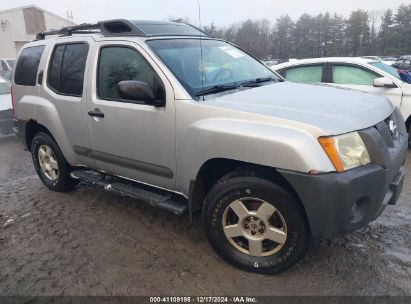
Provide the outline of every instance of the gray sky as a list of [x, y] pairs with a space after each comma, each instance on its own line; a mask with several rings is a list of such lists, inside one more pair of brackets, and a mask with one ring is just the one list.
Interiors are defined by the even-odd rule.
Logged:
[[[389, 8], [396, 9], [401, 3], [410, 4], [410, 0], [287, 0], [279, 1], [269, 0], [200, 0], [202, 25], [207, 25], [214, 21], [217, 26], [223, 26], [250, 18], [255, 19], [267, 18], [272, 21], [283, 14], [289, 14], [294, 20], [304, 13], [315, 14], [327, 11], [347, 15], [353, 10], [360, 8], [379, 12]], [[94, 22], [99, 20], [119, 18], [161, 20], [166, 20], [170, 17], [188, 17], [192, 23], [198, 24], [198, 9], [197, 0], [116, 0], [107, 1], [102, 0], [20, 0], [6, 1], [2, 0], [0, 4], [0, 10], [32, 4], [36, 5], [66, 18], [67, 11], [72, 11], [75, 23]]]

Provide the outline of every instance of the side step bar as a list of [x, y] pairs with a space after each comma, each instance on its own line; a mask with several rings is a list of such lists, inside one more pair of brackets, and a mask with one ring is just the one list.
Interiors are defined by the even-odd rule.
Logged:
[[161, 193], [147, 190], [142, 188], [148, 188], [148, 186], [139, 185], [136, 183], [125, 181], [118, 178], [103, 175], [103, 174], [93, 171], [76, 170], [70, 173], [72, 178], [88, 183], [99, 186], [104, 187], [105, 190], [134, 198], [146, 202], [155, 207], [163, 209], [178, 215], [186, 214], [188, 209], [188, 204], [184, 199], [168, 193]]

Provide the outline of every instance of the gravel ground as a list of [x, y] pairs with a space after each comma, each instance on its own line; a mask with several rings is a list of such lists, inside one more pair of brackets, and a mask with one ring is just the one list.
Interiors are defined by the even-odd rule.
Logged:
[[[389, 206], [381, 217], [364, 229], [330, 241], [315, 242], [304, 260], [284, 273], [276, 276], [250, 274], [236, 269], [225, 263], [212, 251], [206, 240], [198, 217], [192, 225], [186, 217], [180, 218], [162, 211], [156, 211], [140, 202], [86, 186], [81, 184], [76, 191], [64, 194], [50, 192], [41, 183], [35, 174], [29, 153], [24, 151], [14, 136], [0, 137], [0, 295], [240, 295], [411, 295], [411, 182], [407, 178], [403, 193], [396, 206]], [[411, 176], [411, 164], [407, 165], [407, 174]]]

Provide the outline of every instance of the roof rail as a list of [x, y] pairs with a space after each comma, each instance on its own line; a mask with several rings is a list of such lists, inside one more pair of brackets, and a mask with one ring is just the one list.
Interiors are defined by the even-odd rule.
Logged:
[[98, 24], [85, 24], [87, 23], [83, 24], [67, 27], [62, 28], [58, 30], [43, 31], [37, 34], [36, 36], [36, 40], [44, 40], [46, 36], [53, 35], [57, 35], [70, 36], [75, 33], [90, 33], [86, 31], [88, 31], [95, 30], [100, 28]]
[[105, 36], [109, 37], [128, 36], [138, 36], [142, 37], [163, 36], [209, 36], [204, 31], [190, 24], [170, 22], [154, 21], [133, 21], [122, 19], [116, 19], [114, 20], [110, 20], [98, 22], [97, 24], [83, 24], [67, 27], [57, 30], [44, 31], [37, 34], [36, 36], [36, 40], [44, 40], [46, 36], [53, 35], [71, 36], [73, 34], [81, 34], [100, 33]]

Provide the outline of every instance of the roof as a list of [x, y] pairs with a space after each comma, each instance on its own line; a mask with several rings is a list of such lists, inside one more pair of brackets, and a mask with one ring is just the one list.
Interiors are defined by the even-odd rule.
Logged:
[[277, 65], [272, 68], [276, 70], [295, 65], [308, 64], [314, 63], [335, 62], [347, 63], [364, 64], [375, 62], [377, 62], [376, 60], [360, 57], [325, 57], [321, 58], [313, 58], [296, 60], [291, 62], [288, 62]]
[[68, 22], [73, 24], [74, 25], [75, 23], [68, 19], [64, 17], [62, 17], [51, 12], [35, 5], [26, 5], [28, 6], [23, 6], [5, 10], [0, 11], [0, 14], [7, 13], [9, 13], [26, 9], [31, 8], [33, 8], [39, 10], [52, 16], [56, 18], [65, 20]]
[[274, 65], [272, 69], [279, 70], [283, 68], [295, 65], [306, 64], [314, 63], [333, 62], [355, 63], [358, 64], [365, 64], [373, 62], [377, 62], [377, 60], [367, 59], [369, 58], [357, 57], [324, 57], [320, 58], [314, 58], [300, 59], [290, 62], [285, 62], [275, 66]]
[[183, 36], [208, 37], [208, 34], [196, 27], [190, 24], [182, 23], [158, 21], [117, 19], [113, 20], [100, 21], [96, 24], [82, 24], [74, 26], [65, 27], [59, 30], [52, 30], [38, 33], [36, 39], [41, 40], [45, 39], [46, 36], [53, 35], [71, 36], [73, 34], [92, 34], [99, 33], [106, 37], [122, 37], [126, 36], [145, 37], [172, 36]]

